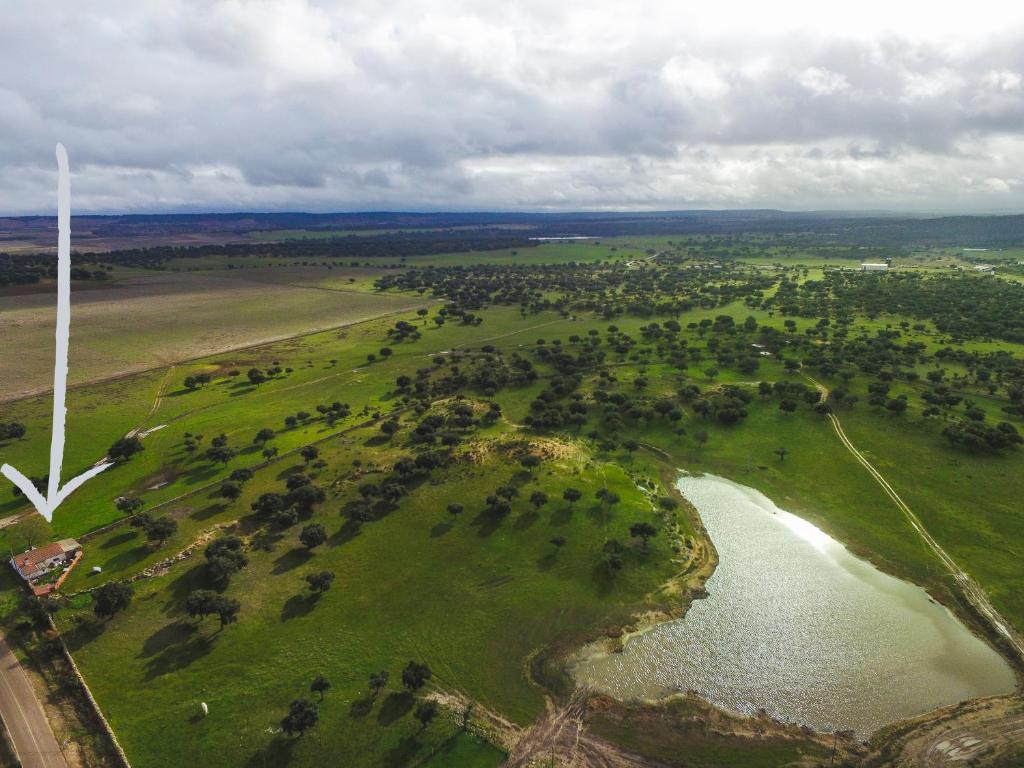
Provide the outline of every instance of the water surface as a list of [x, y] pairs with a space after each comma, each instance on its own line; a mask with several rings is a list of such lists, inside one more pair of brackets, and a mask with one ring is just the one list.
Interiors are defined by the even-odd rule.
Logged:
[[884, 574], [807, 521], [780, 509], [758, 491], [715, 476], [683, 476], [677, 486], [697, 509], [719, 554], [720, 563], [706, 585], [710, 597], [695, 601], [684, 618], [663, 624], [628, 640], [622, 653], [584, 658], [572, 670], [577, 679], [621, 698], [656, 698], [692, 689], [713, 703], [739, 713], [752, 714], [761, 709], [782, 720], [804, 724], [820, 730], [852, 729], [862, 738], [886, 724], [968, 698], [1009, 693], [1015, 688], [1014, 673], [1001, 657], [919, 587]]

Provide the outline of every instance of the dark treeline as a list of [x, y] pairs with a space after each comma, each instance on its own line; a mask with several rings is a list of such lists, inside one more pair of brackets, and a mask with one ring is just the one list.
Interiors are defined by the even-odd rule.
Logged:
[[[461, 227], [467, 237], [484, 239], [522, 236], [595, 236], [785, 234], [803, 237], [803, 246], [832, 242], [868, 246], [899, 246], [1004, 247], [1024, 244], [1024, 215], [921, 217], [829, 212], [789, 212], [773, 210], [728, 210], [714, 211], [524, 213], [496, 212], [403, 212], [168, 214], [74, 217], [74, 230], [100, 237], [125, 237], [198, 233], [225, 233], [236, 234], [279, 229], [302, 229], [318, 231], [350, 231], [392, 229], [415, 230], [450, 230], [444, 237], [457, 237]], [[18, 217], [3, 219], [0, 228], [25, 233], [52, 231], [53, 217]]]
[[[164, 246], [118, 250], [100, 254], [72, 253], [72, 263], [80, 268], [73, 277], [77, 279], [98, 278], [101, 270], [83, 269], [82, 265], [126, 265], [159, 269], [175, 258], [234, 257], [255, 257], [271, 259], [299, 259], [314, 263], [327, 260], [399, 259], [410, 256], [497, 249], [526, 248], [536, 245], [535, 241], [505, 233], [483, 234], [471, 231], [431, 231], [373, 236], [343, 236], [338, 238], [260, 243], [190, 246]], [[46, 253], [14, 255], [0, 253], [0, 285], [38, 282], [40, 278], [56, 276], [56, 265], [53, 255]]]

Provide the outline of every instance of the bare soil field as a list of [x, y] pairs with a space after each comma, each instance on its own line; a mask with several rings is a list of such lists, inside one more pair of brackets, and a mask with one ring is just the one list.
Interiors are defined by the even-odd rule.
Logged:
[[[236, 274], [229, 276], [181, 273], [157, 273], [126, 278], [102, 290], [73, 291], [69, 384], [76, 385], [153, 368], [197, 357], [356, 322], [425, 305], [422, 298], [320, 289], [252, 280]], [[0, 402], [49, 390], [52, 378], [55, 294], [45, 292], [25, 295], [11, 295], [0, 297], [0, 338], [6, 350], [17, 350], [17, 355], [5, 355], [0, 372]]]

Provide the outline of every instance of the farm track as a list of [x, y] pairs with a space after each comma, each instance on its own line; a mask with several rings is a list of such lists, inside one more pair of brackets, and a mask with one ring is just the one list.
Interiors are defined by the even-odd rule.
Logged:
[[[1024, 661], [1024, 640], [1009, 621], [1001, 615], [975, 580], [958, 566], [954, 560], [930, 534], [922, 522], [884, 477], [853, 444], [846, 434], [838, 418], [834, 413], [828, 413], [829, 418], [836, 433], [843, 445], [871, 475], [895, 504], [924, 542], [950, 572], [964, 597], [978, 613], [1010, 647], [1019, 662]], [[821, 393], [823, 402], [829, 396], [829, 390], [811, 377], [805, 376]]]
[[583, 688], [577, 688], [567, 703], [559, 708], [551, 707], [547, 713], [527, 729], [518, 740], [502, 768], [530, 768], [543, 765], [570, 766], [574, 768], [663, 768], [663, 764], [621, 748], [587, 730], [584, 723], [589, 692]]

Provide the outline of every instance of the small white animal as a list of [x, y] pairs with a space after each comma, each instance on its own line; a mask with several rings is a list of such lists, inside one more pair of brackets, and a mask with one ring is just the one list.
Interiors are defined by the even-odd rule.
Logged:
[[201, 702], [201, 709], [204, 716], [208, 715], [209, 710], [208, 706], [206, 702]]

